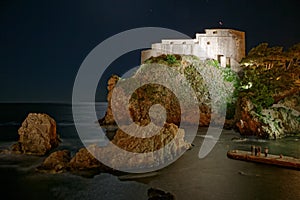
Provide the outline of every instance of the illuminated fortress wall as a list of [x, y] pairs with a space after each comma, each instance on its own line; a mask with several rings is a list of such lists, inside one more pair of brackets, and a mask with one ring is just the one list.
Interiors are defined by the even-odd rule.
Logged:
[[239, 63], [244, 56], [245, 58], [245, 33], [240, 31], [229, 29], [206, 29], [204, 33], [197, 33], [195, 39], [173, 39], [163, 40], [159, 43], [152, 44], [152, 49], [142, 51], [141, 58], [142, 64], [144, 61], [152, 56], [158, 56], [162, 54], [173, 54], [190, 55], [194, 55], [198, 57], [202, 60], [209, 58], [217, 60], [220, 62], [221, 66], [226, 67], [226, 65], [230, 65], [233, 70], [238, 71], [239, 69]]

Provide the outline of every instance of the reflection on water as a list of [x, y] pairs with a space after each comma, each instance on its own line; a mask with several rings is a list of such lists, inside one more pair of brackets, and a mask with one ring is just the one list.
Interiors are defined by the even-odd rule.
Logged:
[[[198, 152], [201, 144], [204, 138], [201, 136], [205, 134], [205, 129], [201, 129], [194, 142], [195, 145], [193, 149], [189, 151], [172, 165], [162, 170], [161, 175], [153, 179], [145, 179], [141, 181], [156, 187], [160, 186], [169, 191], [173, 192], [180, 199], [252, 199], [300, 199], [300, 171], [293, 170], [267, 165], [228, 159], [226, 156], [227, 151], [233, 149], [240, 149], [249, 150], [251, 144], [260, 145], [262, 146], [267, 145], [272, 153], [280, 152], [284, 154], [299, 157], [300, 153], [298, 138], [289, 138], [281, 140], [271, 141], [253, 140], [235, 141], [230, 139], [240, 136], [232, 131], [223, 131], [222, 135], [214, 149], [206, 158], [202, 159], [197, 158]], [[283, 147], [288, 146], [288, 148]]]
[[[226, 156], [227, 151], [233, 149], [240, 149], [249, 150], [251, 144], [269, 147], [270, 152], [299, 157], [299, 137], [291, 137], [279, 140], [257, 140], [253, 139], [233, 140], [232, 139], [240, 136], [232, 131], [223, 131], [221, 137], [212, 152], [205, 159], [199, 159], [198, 156], [199, 149], [205, 137], [205, 129], [200, 129], [193, 143], [194, 147], [186, 153], [173, 164], [159, 171], [158, 175], [152, 177], [136, 179], [134, 180], [144, 184], [154, 187], [163, 189], [174, 193], [178, 199], [221, 199], [230, 200], [235, 199], [239, 200], [244, 199], [300, 199], [300, 171], [293, 170], [267, 165], [228, 159]], [[91, 180], [69, 174], [53, 175], [37, 174], [30, 163], [36, 163], [41, 162], [42, 158], [26, 157], [13, 158], [13, 163], [9, 156], [4, 159], [2, 155], [1, 162], [0, 173], [2, 180], [6, 180], [7, 184], [4, 188], [7, 192], [17, 188], [20, 196], [32, 198], [32, 193], [38, 190], [35, 194], [36, 196], [51, 199], [55, 199], [59, 196], [68, 199], [65, 193], [73, 194], [70, 197], [84, 196], [88, 199], [96, 198], [95, 193], [99, 195], [99, 191], [109, 192], [113, 198], [116, 194], [122, 193], [124, 199], [139, 199], [132, 197], [132, 192], [128, 192], [131, 187], [111, 188], [108, 190], [105, 185], [97, 184], [101, 182], [99, 177]], [[80, 144], [76, 144], [73, 139], [64, 139], [60, 148], [64, 149], [67, 148], [74, 152], [79, 148]], [[115, 181], [113, 177], [107, 177], [112, 187], [116, 186], [120, 183]], [[131, 188], [137, 187], [142, 190], [140, 185], [136, 185]]]
[[[34, 169], [44, 158], [27, 156], [15, 157], [0, 155], [0, 171], [1, 183], [0, 192], [11, 197], [10, 199], [84, 199], [144, 199], [141, 195], [146, 191], [144, 183], [170, 192], [176, 195], [178, 200], [218, 199], [222, 200], [263, 199], [300, 199], [300, 171], [281, 168], [273, 166], [228, 159], [226, 155], [227, 151], [234, 149], [250, 150], [250, 145], [268, 147], [271, 154], [281, 154], [300, 158], [300, 137], [289, 137], [277, 140], [258, 140], [254, 138], [247, 138], [237, 139], [241, 136], [233, 131], [224, 130], [212, 152], [203, 159], [198, 159], [198, 153], [204, 138], [213, 139], [205, 136], [206, 128], [201, 128], [193, 143], [194, 147], [171, 165], [159, 171], [157, 176], [135, 179], [142, 185], [133, 182], [122, 184], [110, 175], [101, 175], [92, 179], [84, 178], [69, 174], [50, 175], [37, 173]], [[9, 147], [18, 137], [17, 132], [18, 126], [26, 116], [28, 111], [45, 112], [55, 118], [58, 124], [58, 129], [62, 142], [57, 149], [69, 149], [73, 154], [82, 146], [72, 120], [71, 105], [25, 105], [19, 107], [15, 105], [6, 106], [4, 110], [14, 110], [15, 115], [9, 113], [8, 117], [0, 116], [0, 124], [14, 122], [6, 126], [0, 126], [0, 144], [1, 148]], [[98, 117], [104, 115], [106, 104], [97, 108]], [[86, 115], [83, 107], [82, 114]], [[85, 119], [89, 121], [88, 114]]]

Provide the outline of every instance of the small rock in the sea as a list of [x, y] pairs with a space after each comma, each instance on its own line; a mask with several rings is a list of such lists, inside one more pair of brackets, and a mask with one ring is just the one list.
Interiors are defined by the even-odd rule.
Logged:
[[24, 121], [18, 131], [19, 137], [18, 143], [17, 143], [12, 146], [12, 150], [17, 153], [20, 153], [36, 155], [44, 155], [59, 144], [60, 141], [57, 134], [56, 129], [56, 124], [55, 120], [46, 114], [34, 113], [30, 113]]
[[41, 172], [56, 173], [60, 173], [66, 171], [68, 167], [69, 162], [71, 158], [70, 153], [70, 151], [66, 150], [60, 150], [62, 151], [57, 151], [50, 154], [44, 161], [41, 166], [40, 166], [36, 169]]
[[247, 174], [246, 173], [242, 171], [238, 171], [238, 174], [246, 176]]
[[81, 148], [70, 161], [69, 164], [69, 168], [73, 173], [85, 176], [92, 176], [101, 172], [113, 172], [113, 170], [103, 164], [93, 156], [90, 152], [95, 152], [93, 153], [100, 152], [100, 147], [99, 147], [95, 145], [91, 145], [86, 148]]
[[148, 189], [148, 200], [174, 200], [175, 198], [176, 197], [172, 194], [168, 192], [165, 192], [161, 190], [153, 188], [149, 188], [151, 189]]

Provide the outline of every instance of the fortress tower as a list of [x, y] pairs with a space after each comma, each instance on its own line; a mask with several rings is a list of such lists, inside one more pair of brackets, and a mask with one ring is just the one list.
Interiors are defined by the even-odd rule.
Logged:
[[142, 51], [141, 56], [141, 61], [142, 63], [146, 60], [152, 56], [158, 56], [162, 54], [173, 54], [190, 55], [194, 55], [198, 57], [202, 60], [204, 60], [208, 58], [218, 60], [222, 67], [226, 67], [228, 64], [234, 71], [239, 71], [239, 63], [244, 56], [245, 58], [245, 33], [240, 31], [229, 29], [206, 29], [204, 33], [197, 33], [195, 39], [171, 39], [163, 40], [159, 43], [152, 44], [152, 49]]

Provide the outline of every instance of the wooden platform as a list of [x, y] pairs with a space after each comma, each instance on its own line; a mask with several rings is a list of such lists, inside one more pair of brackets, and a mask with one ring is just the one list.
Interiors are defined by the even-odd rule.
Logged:
[[249, 151], [236, 150], [232, 150], [227, 152], [227, 156], [232, 159], [247, 161], [259, 163], [269, 164], [292, 169], [300, 170], [300, 159], [299, 159], [292, 157], [286, 156], [282, 156], [280, 159], [280, 155], [276, 155], [268, 154], [266, 158], [263, 152], [260, 156], [251, 155], [251, 152]]

